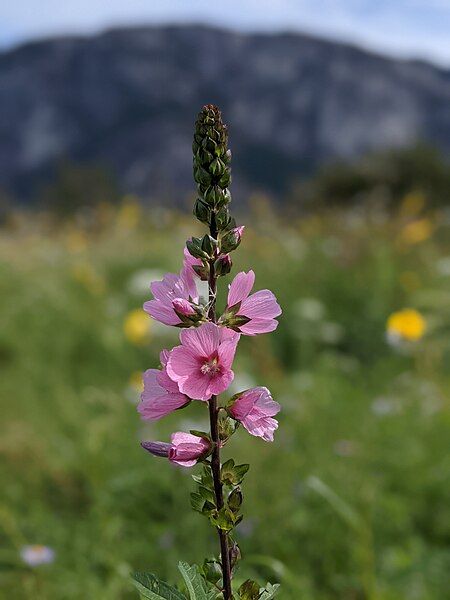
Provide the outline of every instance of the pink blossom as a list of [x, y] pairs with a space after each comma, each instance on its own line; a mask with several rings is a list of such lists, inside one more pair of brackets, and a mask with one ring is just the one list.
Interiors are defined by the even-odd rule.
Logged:
[[270, 332], [276, 329], [278, 322], [274, 319], [283, 313], [273, 293], [268, 290], [262, 290], [250, 295], [250, 292], [254, 284], [255, 274], [251, 269], [248, 273], [242, 272], [238, 273], [232, 282], [229, 287], [227, 306], [223, 323], [247, 335], [253, 335]]
[[234, 378], [234, 374], [231, 368], [240, 335], [226, 328], [219, 328], [215, 323], [207, 322], [197, 328], [183, 330], [180, 334], [181, 345], [176, 347], [171, 351], [167, 365], [167, 372], [170, 378], [177, 383], [180, 391], [192, 398], [203, 400], [207, 400], [212, 396], [220, 393], [226, 390]]
[[144, 390], [141, 396], [141, 401], [138, 406], [138, 410], [143, 420], [157, 420], [186, 405], [190, 400], [188, 397], [180, 392], [177, 384], [167, 375], [166, 366], [169, 354], [167, 350], [163, 350], [160, 355], [162, 370], [156, 369], [149, 369], [143, 374]]
[[197, 304], [198, 300], [197, 292], [192, 278], [189, 278], [183, 270], [179, 276], [175, 274], [169, 273], [164, 276], [162, 281], [158, 281], [152, 282], [150, 286], [154, 299], [145, 302], [143, 307], [146, 312], [155, 319], [167, 325], [179, 325], [183, 322], [178, 313], [182, 315], [194, 315], [196, 313], [191, 303]]
[[272, 397], [268, 389], [264, 387], [257, 387], [248, 390], [239, 395], [230, 408], [229, 411], [232, 417], [240, 421], [250, 434], [255, 436], [260, 437], [266, 441], [273, 441], [274, 437], [274, 432], [278, 427], [278, 422], [272, 417], [280, 411], [280, 406]]
[[185, 467], [190, 467], [195, 465], [197, 461], [205, 457], [211, 449], [211, 444], [208, 439], [202, 438], [189, 433], [177, 432], [172, 434], [171, 439], [171, 443], [157, 442], [142, 442], [141, 446], [153, 455], [167, 458], [172, 462]]

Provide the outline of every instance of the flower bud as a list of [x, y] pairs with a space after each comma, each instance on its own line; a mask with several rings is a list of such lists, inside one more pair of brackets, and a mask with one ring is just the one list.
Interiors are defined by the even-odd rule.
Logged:
[[207, 281], [209, 277], [209, 264], [207, 263], [203, 265], [193, 265], [193, 269], [202, 281]]
[[231, 258], [229, 254], [224, 254], [219, 256], [219, 258], [215, 261], [214, 266], [216, 276], [222, 276], [226, 275], [231, 271], [232, 263]]
[[207, 234], [205, 234], [205, 235], [202, 239], [201, 243], [201, 247], [203, 251], [207, 256], [209, 258], [214, 256], [217, 246], [217, 242], [214, 238]]
[[169, 454], [169, 450], [171, 449], [172, 445], [168, 443], [160, 442], [141, 442], [142, 447], [153, 455], [159, 457], [163, 457], [168, 458]]
[[202, 249], [202, 239], [193, 237], [191, 240], [186, 240], [186, 246], [188, 251], [194, 258], [198, 258], [203, 260], [208, 258], [208, 254]]
[[[228, 134], [226, 125], [222, 121], [220, 110], [214, 105], [206, 105], [199, 114], [195, 126], [194, 138], [192, 148], [194, 156], [193, 166], [194, 178], [197, 183], [200, 198], [210, 206], [218, 208], [229, 203], [231, 196], [228, 189], [231, 179], [231, 172], [230, 168], [231, 154], [227, 147], [228, 143]], [[205, 223], [203, 209], [198, 208], [195, 213], [197, 217]], [[201, 218], [196, 214], [199, 210]]]
[[218, 230], [221, 231], [225, 229], [230, 225], [231, 219], [227, 206], [225, 205], [217, 211], [215, 217]]
[[210, 440], [206, 438], [195, 436], [189, 433], [177, 432], [171, 435], [171, 443], [157, 442], [141, 442], [141, 446], [146, 450], [155, 456], [167, 458], [172, 462], [182, 466], [189, 467], [195, 465], [199, 460], [203, 460], [210, 452], [212, 447]]
[[244, 226], [240, 226], [232, 229], [224, 233], [221, 239], [220, 244], [221, 251], [227, 253], [232, 251], [236, 249], [239, 245], [241, 241]]
[[173, 307], [176, 312], [180, 315], [186, 316], [190, 316], [196, 314], [196, 312], [193, 308], [191, 304], [188, 300], [181, 298], [175, 298], [172, 302]]
[[201, 222], [208, 224], [210, 223], [211, 215], [211, 211], [208, 206], [202, 199], [198, 198], [195, 203], [193, 212], [195, 217]]
[[237, 486], [237, 487], [233, 489], [228, 497], [227, 503], [229, 507], [233, 512], [237, 512], [241, 506], [242, 505], [243, 497], [241, 490], [239, 486]]

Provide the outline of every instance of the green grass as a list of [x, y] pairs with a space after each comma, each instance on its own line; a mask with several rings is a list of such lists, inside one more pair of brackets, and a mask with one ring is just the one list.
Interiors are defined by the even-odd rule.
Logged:
[[[285, 311], [277, 333], [241, 341], [235, 365], [237, 386], [266, 385], [283, 407], [275, 444], [267, 444], [240, 431], [223, 454], [252, 464], [244, 488], [245, 519], [237, 534], [245, 557], [236, 579], [252, 578], [281, 582], [284, 600], [443, 600], [448, 597], [450, 558], [449, 408], [450, 372], [450, 227], [439, 214], [428, 217], [437, 225], [432, 236], [414, 245], [402, 238], [406, 218], [340, 213], [284, 222], [262, 209], [253, 216], [240, 249], [234, 255], [235, 271], [254, 267], [257, 287], [274, 289]], [[178, 579], [176, 565], [179, 559], [193, 563], [217, 551], [217, 541], [206, 521], [189, 509], [190, 473], [153, 458], [139, 448], [139, 439], [164, 439], [176, 428], [204, 427], [206, 408], [199, 403], [152, 426], [139, 421], [135, 408], [139, 392], [130, 385], [131, 374], [157, 365], [159, 349], [175, 344], [177, 332], [153, 324], [149, 344], [135, 345], [124, 336], [123, 320], [149, 296], [141, 286], [150, 276], [145, 270], [178, 270], [184, 239], [200, 230], [192, 220], [174, 215], [135, 215], [131, 206], [117, 213], [105, 207], [94, 219], [55, 226], [47, 216], [18, 216], [1, 230], [0, 249], [0, 480], [0, 598], [41, 600], [136, 598], [128, 577], [132, 570], [152, 570], [172, 583]], [[387, 316], [406, 305], [421, 311], [428, 323], [425, 337], [411, 346], [388, 345], [385, 334]], [[55, 563], [32, 570], [21, 563], [19, 552], [24, 544], [47, 544], [56, 550]]]

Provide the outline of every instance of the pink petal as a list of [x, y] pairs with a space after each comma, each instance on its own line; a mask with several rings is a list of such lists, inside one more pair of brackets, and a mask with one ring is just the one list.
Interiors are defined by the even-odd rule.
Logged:
[[155, 299], [163, 301], [170, 295], [173, 289], [177, 284], [179, 280], [178, 275], [171, 273], [164, 274], [163, 281], [156, 281], [151, 283], [150, 286], [151, 291]]
[[220, 344], [218, 351], [219, 364], [223, 369], [228, 370], [231, 368], [234, 358], [238, 342], [240, 338], [239, 334], [235, 333], [235, 336], [226, 340]]
[[173, 445], [183, 444], [186, 443], [186, 444], [191, 443], [198, 443], [201, 438], [190, 433], [184, 432], [174, 432], [171, 436], [171, 441]]
[[260, 395], [260, 388], [252, 388], [242, 393], [235, 401], [230, 411], [233, 416], [239, 420], [243, 420], [252, 409], [256, 403]]
[[183, 346], [176, 346], [171, 352], [167, 364], [166, 369], [169, 376], [173, 381], [180, 383], [192, 374], [199, 371], [199, 360], [191, 351]]
[[237, 341], [239, 341], [239, 334], [233, 330], [226, 327], [220, 327], [219, 331], [220, 337], [220, 342], [231, 339], [235, 340], [235, 336], [238, 336]]
[[170, 351], [166, 350], [168, 349], [163, 349], [160, 353], [160, 362], [162, 366], [166, 366], [168, 360], [170, 355]]
[[261, 412], [263, 414], [268, 417], [272, 417], [280, 412], [281, 408], [280, 404], [278, 402], [274, 401], [268, 389], [264, 387], [254, 388], [260, 390], [259, 396], [256, 402], [256, 406]]
[[186, 467], [193, 466], [202, 455], [209, 449], [210, 445], [208, 441], [204, 439], [194, 435], [182, 432], [177, 432], [171, 435], [172, 448], [169, 451], [169, 459], [170, 461]]
[[245, 427], [250, 434], [255, 436], [260, 437], [266, 441], [273, 441], [274, 437], [274, 432], [278, 427], [278, 423], [274, 418], [261, 416], [257, 414], [247, 416], [242, 422], [243, 426]]
[[165, 390], [170, 393], [175, 394], [179, 393], [178, 384], [169, 377], [165, 368], [162, 369], [164, 370], [158, 371], [157, 380], [158, 384]]
[[180, 337], [183, 346], [191, 350], [198, 358], [209, 357], [217, 351], [219, 345], [221, 332], [219, 328], [215, 323], [208, 322], [201, 325], [200, 327], [192, 329], [185, 329], [181, 332]]
[[167, 305], [159, 300], [151, 300], [144, 303], [143, 307], [145, 312], [146, 312], [152, 317], [156, 320], [164, 324], [169, 325], [176, 325], [181, 322], [179, 318], [174, 311], [171, 304]]
[[255, 278], [255, 273], [251, 270], [247, 273], [243, 272], [238, 273], [231, 283], [229, 287], [228, 298], [227, 303], [228, 307], [234, 306], [236, 304], [243, 301], [249, 294], [254, 284]]
[[179, 393], [177, 386], [172, 382], [175, 387], [174, 391], [167, 390], [161, 383], [162, 372], [156, 369], [149, 369], [143, 374], [144, 386], [144, 390], [141, 396], [141, 401], [137, 408], [139, 412], [144, 420], [157, 420], [164, 416], [185, 405], [189, 400], [183, 394]]
[[189, 377], [178, 381], [179, 389], [185, 394], [191, 398], [204, 401], [209, 400], [213, 394], [210, 388], [211, 378], [202, 374], [199, 368], [198, 368], [197, 372], [192, 373]]
[[252, 319], [247, 323], [239, 327], [241, 332], [246, 335], [254, 335], [273, 332], [278, 326], [278, 321], [271, 319]]
[[282, 311], [273, 293], [269, 290], [260, 290], [247, 298], [243, 301], [239, 310], [239, 314], [253, 319], [257, 318], [264, 319], [272, 319], [280, 315]]
[[209, 384], [208, 392], [209, 394], [208, 399], [213, 395], [217, 395], [225, 391], [230, 385], [234, 378], [234, 374], [232, 370], [228, 370], [223, 372], [218, 376], [211, 378]]

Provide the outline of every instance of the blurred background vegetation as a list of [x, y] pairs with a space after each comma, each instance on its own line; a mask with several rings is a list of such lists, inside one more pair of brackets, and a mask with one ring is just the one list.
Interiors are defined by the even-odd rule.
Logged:
[[[425, 148], [373, 155], [351, 165], [334, 165], [292, 188], [285, 202], [274, 206], [261, 194], [249, 198], [244, 241], [235, 256], [235, 271], [254, 268], [257, 288], [273, 289], [285, 311], [276, 334], [243, 340], [237, 354], [233, 392], [258, 384], [267, 385], [283, 408], [273, 446], [240, 432], [228, 453], [252, 465], [245, 484], [245, 516], [237, 532], [245, 557], [236, 579], [252, 577], [282, 582], [285, 600], [399, 600], [442, 600], [449, 598], [448, 577], [450, 566], [449, 397], [450, 381], [450, 253], [449, 172], [441, 158]], [[179, 271], [184, 240], [202, 229], [188, 215], [161, 208], [144, 208], [136, 197], [122, 197], [101, 169], [65, 165], [35, 212], [4, 208], [0, 236], [0, 388], [1, 408], [0, 589], [6, 590], [5, 599], [88, 599], [135, 598], [128, 576], [135, 569], [154, 571], [175, 582], [177, 560], [202, 561], [205, 552], [216, 553], [216, 542], [206, 522], [189, 508], [190, 472], [150, 458], [139, 446], [140, 439], [165, 439], [173, 429], [205, 429], [207, 414], [200, 403], [151, 426], [140, 421], [136, 411], [143, 370], [157, 365], [160, 348], [174, 345], [178, 332], [151, 321], [140, 308], [149, 295], [149, 283], [167, 271]], [[28, 544], [45, 544], [55, 552], [54, 560], [33, 569], [22, 561], [20, 551]]]

